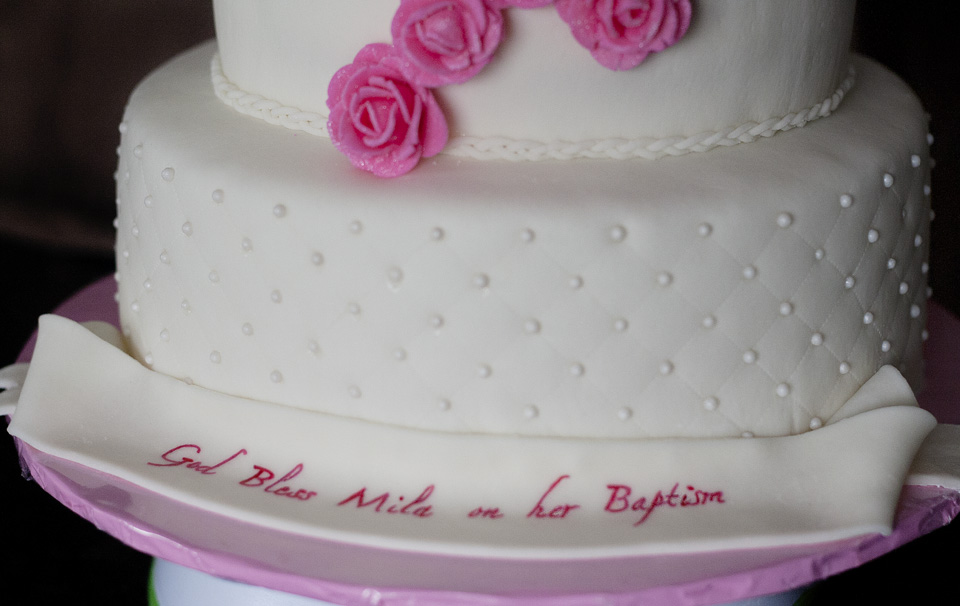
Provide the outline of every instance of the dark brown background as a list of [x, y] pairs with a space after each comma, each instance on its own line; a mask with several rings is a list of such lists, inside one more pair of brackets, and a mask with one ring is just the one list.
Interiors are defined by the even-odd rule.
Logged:
[[[112, 273], [115, 149], [119, 141], [117, 128], [128, 93], [148, 71], [183, 49], [213, 36], [212, 18], [207, 0], [0, 0], [0, 321], [0, 366], [12, 362], [35, 326], [36, 318], [94, 279]], [[145, 604], [148, 557], [129, 549], [70, 512], [29, 481], [21, 480], [12, 441], [0, 435], [0, 553], [7, 561], [0, 573], [6, 582], [0, 596], [9, 596], [24, 588], [32, 604]], [[935, 221], [933, 225], [930, 278], [935, 301], [960, 314], [960, 213], [955, 202], [960, 186], [960, 117], [956, 23], [948, 18], [950, 3], [860, 0], [855, 47], [885, 64], [911, 84], [932, 116], [933, 155], [937, 162], [933, 175]], [[853, 592], [861, 600], [910, 596], [910, 603], [944, 603], [951, 596], [960, 563], [960, 523], [955, 523], [890, 555], [829, 581], [822, 589], [830, 594]]]

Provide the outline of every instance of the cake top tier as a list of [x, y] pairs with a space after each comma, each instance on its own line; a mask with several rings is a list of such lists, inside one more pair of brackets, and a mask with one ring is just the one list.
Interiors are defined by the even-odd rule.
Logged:
[[[462, 136], [540, 141], [579, 141], [609, 138], [646, 139], [686, 137], [775, 120], [807, 111], [831, 99], [846, 77], [855, 1], [849, 0], [693, 0], [689, 27], [678, 41], [629, 70], [617, 71], [602, 66], [578, 40], [561, 13], [571, 11], [562, 5], [592, 4], [582, 0], [559, 0], [537, 9], [495, 8], [503, 17], [502, 41], [488, 65], [467, 83], [441, 86], [434, 91], [447, 120], [451, 141]], [[335, 2], [312, 0], [213, 0], [223, 74], [238, 89], [291, 108], [327, 117], [328, 86], [337, 70], [350, 63], [363, 47], [372, 43], [392, 43], [391, 24], [401, 4], [396, 0], [354, 0]], [[444, 4], [484, 4], [479, 0], [444, 0]], [[506, 2], [489, 0], [487, 8]], [[673, 5], [677, 0], [647, 3]]]

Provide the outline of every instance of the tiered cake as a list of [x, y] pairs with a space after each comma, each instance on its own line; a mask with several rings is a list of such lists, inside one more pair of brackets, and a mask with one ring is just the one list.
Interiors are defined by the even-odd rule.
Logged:
[[[853, 0], [681, 0], [597, 2], [582, 0], [215, 0], [217, 41], [191, 50], [152, 73], [133, 93], [123, 121], [118, 174], [117, 277], [123, 352], [62, 321], [45, 321], [34, 367], [78, 374], [72, 388], [91, 405], [48, 414], [18, 410], [14, 431], [33, 445], [60, 441], [60, 453], [193, 504], [276, 528], [356, 543], [425, 552], [557, 558], [711, 550], [827, 540], [889, 530], [906, 471], [934, 420], [912, 398], [922, 379], [929, 213], [927, 118], [912, 93], [886, 69], [850, 53]], [[186, 480], [180, 469], [217, 473], [215, 481]], [[23, 399], [43, 401], [39, 378]], [[100, 418], [107, 440], [85, 435]]]

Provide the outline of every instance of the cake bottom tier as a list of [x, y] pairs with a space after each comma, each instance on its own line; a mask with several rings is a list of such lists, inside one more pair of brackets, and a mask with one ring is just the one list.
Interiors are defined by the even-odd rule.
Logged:
[[430, 431], [588, 438], [707, 438], [793, 435], [820, 428], [884, 365], [895, 367], [916, 387], [922, 374], [929, 202], [926, 117], [912, 93], [888, 71], [864, 59], [856, 59], [857, 83], [832, 116], [771, 138], [705, 153], [652, 161], [577, 160], [515, 163], [436, 157], [399, 179], [382, 180], [356, 170], [324, 139], [242, 115], [216, 98], [210, 81], [211, 43], [188, 52], [152, 74], [136, 90], [125, 113], [119, 150], [117, 274], [122, 331], [135, 358], [157, 372], [222, 393], [355, 419]]

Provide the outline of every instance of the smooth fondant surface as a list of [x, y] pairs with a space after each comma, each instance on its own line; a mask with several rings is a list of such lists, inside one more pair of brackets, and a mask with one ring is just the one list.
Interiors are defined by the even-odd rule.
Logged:
[[[614, 72], [600, 66], [577, 42], [553, 6], [530, 10], [506, 9], [505, 39], [490, 64], [467, 84], [442, 87], [438, 91], [454, 136], [505, 137], [521, 140], [572, 141], [610, 137], [682, 137], [770, 119], [809, 108], [830, 97], [846, 76], [854, 6], [853, 0], [709, 0], [695, 3], [693, 20], [687, 35], [678, 43], [629, 71]], [[218, 40], [226, 76], [244, 90], [284, 106], [326, 116], [327, 85], [336, 71], [349, 63], [365, 44], [391, 42], [390, 24], [399, 3], [395, 0], [355, 0], [335, 3], [306, 0], [223, 0], [214, 2]]]

